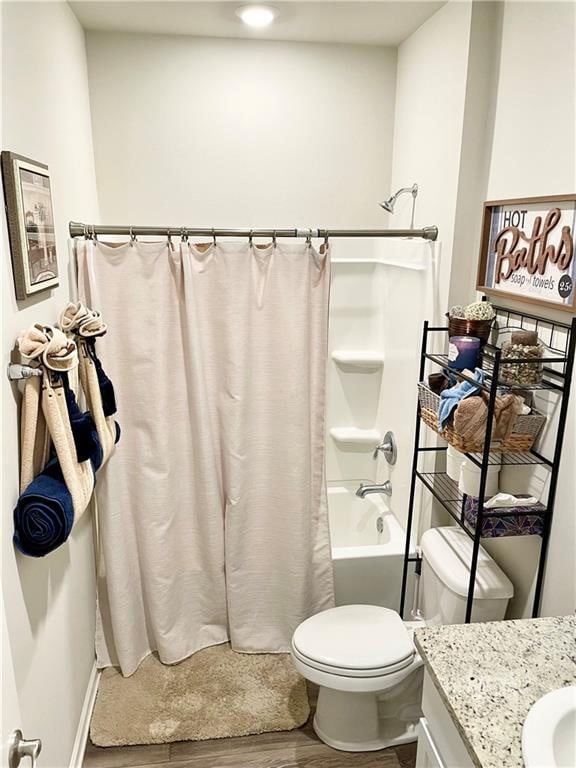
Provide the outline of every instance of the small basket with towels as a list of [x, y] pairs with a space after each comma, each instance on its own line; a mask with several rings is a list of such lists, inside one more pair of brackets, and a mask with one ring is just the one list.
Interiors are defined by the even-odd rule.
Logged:
[[[483, 450], [485, 438], [488, 408], [488, 395], [479, 387], [469, 384], [469, 393], [455, 403], [452, 412], [447, 420], [442, 419], [441, 413], [442, 397], [432, 391], [426, 383], [420, 382], [417, 386], [422, 420], [449, 443], [462, 452], [478, 452]], [[528, 414], [520, 413], [519, 398], [511, 394], [497, 395], [492, 434], [491, 450], [497, 452], [523, 452], [531, 449], [545, 422], [546, 417], [534, 410]], [[443, 397], [456, 388], [443, 390]], [[481, 369], [476, 369], [478, 377], [483, 380]], [[461, 386], [468, 382], [462, 382]]]

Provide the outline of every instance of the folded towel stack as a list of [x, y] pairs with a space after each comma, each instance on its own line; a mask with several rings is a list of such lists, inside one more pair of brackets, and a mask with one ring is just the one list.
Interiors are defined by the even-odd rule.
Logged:
[[[488, 396], [484, 395], [470, 397], [460, 402], [454, 414], [454, 430], [461, 438], [467, 442], [479, 444], [483, 442], [486, 431], [488, 411]], [[494, 424], [492, 432], [492, 439], [505, 440], [511, 433], [516, 417], [521, 411], [521, 399], [511, 394], [495, 397]]]

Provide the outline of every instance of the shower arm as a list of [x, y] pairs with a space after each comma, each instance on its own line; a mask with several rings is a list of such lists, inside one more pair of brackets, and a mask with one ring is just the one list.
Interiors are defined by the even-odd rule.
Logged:
[[418, 185], [414, 184], [411, 188], [404, 188], [397, 193], [396, 192], [396, 197], [403, 193], [407, 192], [411, 193], [412, 199], [412, 207], [411, 216], [410, 229], [414, 229], [415, 208], [417, 193], [418, 195]]

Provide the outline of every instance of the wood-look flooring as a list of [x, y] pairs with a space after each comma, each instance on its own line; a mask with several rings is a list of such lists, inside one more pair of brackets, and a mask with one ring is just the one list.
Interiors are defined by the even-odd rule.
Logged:
[[415, 768], [416, 744], [410, 744], [377, 752], [359, 753], [347, 753], [333, 750], [321, 742], [312, 730], [312, 718], [317, 693], [314, 686], [309, 686], [312, 714], [306, 725], [297, 730], [242, 737], [195, 742], [180, 742], [169, 744], [145, 746], [100, 748], [88, 743], [82, 768]]

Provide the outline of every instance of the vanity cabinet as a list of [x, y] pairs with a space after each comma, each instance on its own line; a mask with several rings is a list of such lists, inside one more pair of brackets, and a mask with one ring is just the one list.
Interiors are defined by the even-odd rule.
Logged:
[[426, 718], [421, 718], [419, 723], [418, 734], [418, 739], [417, 754], [415, 768], [447, 768], [432, 738]]
[[422, 707], [424, 717], [420, 720], [419, 729], [416, 768], [475, 768], [472, 760], [446, 706], [439, 694], [427, 670], [424, 676]]

